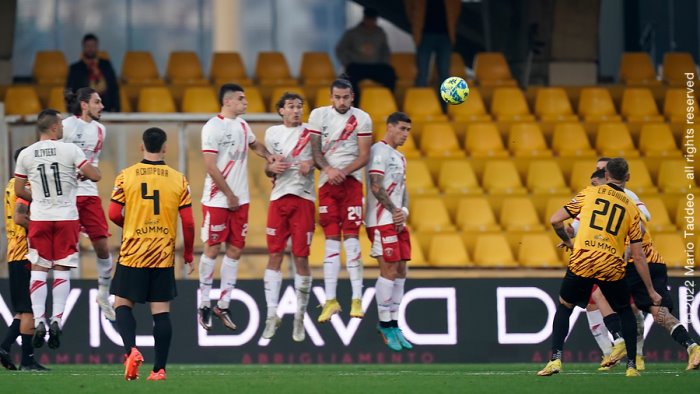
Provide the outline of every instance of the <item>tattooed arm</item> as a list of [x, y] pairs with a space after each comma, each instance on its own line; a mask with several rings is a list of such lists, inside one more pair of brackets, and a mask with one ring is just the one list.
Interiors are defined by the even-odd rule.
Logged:
[[370, 173], [370, 187], [373, 194], [378, 201], [387, 211], [392, 213], [392, 218], [395, 225], [402, 226], [406, 220], [406, 214], [401, 208], [394, 205], [383, 185], [384, 175]]
[[321, 134], [312, 133], [311, 137], [312, 157], [317, 168], [318, 168], [326, 174], [331, 184], [339, 184], [345, 179], [345, 175], [342, 171], [331, 166], [326, 159], [322, 151]]
[[565, 208], [561, 208], [554, 213], [550, 220], [552, 226], [555, 232], [563, 242], [563, 246], [565, 246], [570, 249], [572, 249], [573, 245], [571, 240], [566, 230], [564, 225], [564, 221], [570, 217], [569, 213]]

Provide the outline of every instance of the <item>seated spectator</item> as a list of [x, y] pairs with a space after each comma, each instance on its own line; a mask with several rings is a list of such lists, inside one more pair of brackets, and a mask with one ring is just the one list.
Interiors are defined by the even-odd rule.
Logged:
[[114, 70], [109, 60], [99, 58], [98, 38], [93, 34], [86, 34], [83, 38], [81, 59], [70, 66], [68, 77], [66, 84], [66, 88], [74, 92], [83, 87], [89, 87], [95, 89], [100, 95], [105, 111], [114, 112], [120, 112], [120, 107], [119, 88]]
[[365, 8], [362, 21], [355, 27], [345, 32], [336, 47], [336, 55], [345, 68], [345, 72], [353, 86], [355, 94], [355, 105], [359, 104], [359, 96], [358, 83], [364, 79], [369, 79], [380, 83], [393, 91], [396, 80], [396, 74], [390, 63], [390, 53], [386, 34], [382, 28], [377, 25], [378, 11], [372, 8]]

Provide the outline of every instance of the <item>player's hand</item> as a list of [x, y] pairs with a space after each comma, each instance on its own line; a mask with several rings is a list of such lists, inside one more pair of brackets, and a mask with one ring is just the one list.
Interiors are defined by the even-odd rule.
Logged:
[[313, 169], [314, 164], [312, 160], [307, 160], [309, 161], [303, 161], [299, 163], [299, 173], [302, 175], [306, 175], [310, 173]]
[[564, 249], [568, 251], [573, 250], [573, 245], [570, 239], [568, 242], [560, 242], [557, 246], [557, 248]]
[[227, 195], [227, 198], [228, 210], [234, 211], [238, 209], [239, 207], [239, 201], [238, 197], [232, 194], [231, 195]]
[[187, 275], [191, 275], [194, 271], [194, 265], [192, 261], [190, 259], [189, 263], [186, 259], [185, 261], [185, 265], [187, 273]]
[[405, 213], [401, 208], [397, 208], [393, 211], [392, 215], [392, 219], [394, 224], [397, 228], [401, 228], [405, 223], [407, 218]]
[[649, 291], [649, 295], [652, 301], [652, 305], [655, 306], [660, 306], [662, 301], [662, 296], [658, 294], [655, 290], [651, 289], [651, 291]]
[[269, 164], [271, 164], [279, 161], [283, 161], [284, 159], [285, 158], [281, 155], [277, 154], [270, 154], [272, 155], [268, 155], [266, 159]]
[[291, 165], [288, 163], [281, 160], [278, 160], [268, 164], [268, 170], [273, 173], [276, 174], [280, 174], [287, 170]]
[[333, 185], [337, 185], [342, 183], [343, 182], [345, 178], [345, 174], [339, 169], [332, 167], [329, 166], [324, 169], [324, 171], [328, 178], [330, 183]]

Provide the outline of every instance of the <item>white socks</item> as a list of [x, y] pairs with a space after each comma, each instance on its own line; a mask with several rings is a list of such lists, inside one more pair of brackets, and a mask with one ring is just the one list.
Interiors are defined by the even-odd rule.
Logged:
[[294, 286], [296, 291], [297, 303], [297, 310], [295, 318], [303, 318], [307, 308], [309, 300], [311, 288], [312, 278], [311, 276], [302, 276], [296, 273], [294, 281]]
[[[281, 271], [274, 271], [267, 268], [264, 273], [264, 285], [265, 297], [267, 305], [267, 317], [271, 317], [276, 316], [280, 290], [281, 289], [282, 277]], [[308, 295], [307, 297], [307, 304], [308, 302]], [[296, 277], [295, 279], [295, 285], [296, 283]], [[310, 276], [309, 279], [310, 284]]]
[[392, 300], [394, 288], [394, 282], [381, 276], [377, 279], [376, 286], [376, 292], [375, 296], [378, 311], [379, 321], [384, 322], [390, 322], [391, 320], [393, 300]]
[[637, 328], [637, 355], [643, 356], [644, 334], [645, 327], [644, 326], [644, 315], [642, 311], [638, 311], [635, 315]]
[[199, 269], [199, 275], [201, 298], [200, 304], [200, 308], [207, 307], [211, 306], [210, 292], [212, 287], [214, 266], [215, 264], [215, 259], [208, 258], [203, 253], [200, 258]]
[[352, 299], [362, 299], [363, 275], [363, 268], [361, 258], [361, 251], [358, 238], [346, 238], [343, 242], [347, 260], [346, 265], [348, 273], [350, 278], [352, 290]]
[[340, 269], [340, 241], [326, 239], [325, 244], [325, 252], [323, 269], [324, 273], [324, 283], [326, 299], [328, 300], [332, 299], [336, 299], [336, 293], [338, 277]]
[[586, 310], [586, 315], [588, 319], [590, 331], [604, 355], [609, 355], [612, 351], [612, 344], [608, 336], [608, 331], [604, 323], [602, 313], [598, 310], [590, 311]]
[[58, 321], [60, 327], [68, 296], [70, 293], [70, 270], [66, 271], [59, 271], [53, 270], [52, 295], [53, 300], [52, 313], [51, 321]]
[[30, 297], [32, 304], [32, 308], [35, 324], [34, 323], [35, 328], [41, 322], [45, 322], [46, 301], [48, 292], [46, 284], [48, 273], [43, 271], [31, 271], [30, 282]]
[[96, 262], [98, 274], [98, 284], [99, 292], [103, 294], [105, 293], [108, 294], [112, 276], [112, 269], [113, 263], [111, 254], [106, 258], [104, 259], [97, 257]]
[[224, 255], [221, 268], [221, 295], [217, 306], [222, 309], [228, 309], [231, 297], [231, 293], [234, 288], [236, 283], [239, 260], [236, 260]]
[[398, 321], [399, 309], [404, 292], [404, 286], [407, 278], [396, 278], [394, 282], [392, 294], [392, 305], [390, 310], [391, 314], [391, 320]]

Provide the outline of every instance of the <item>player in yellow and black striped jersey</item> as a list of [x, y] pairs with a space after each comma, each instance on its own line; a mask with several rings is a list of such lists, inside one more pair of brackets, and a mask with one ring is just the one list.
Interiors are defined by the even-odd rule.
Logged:
[[194, 223], [192, 215], [189, 185], [183, 174], [166, 165], [163, 160], [166, 149], [167, 135], [161, 128], [149, 128], [143, 134], [143, 161], [124, 169], [116, 178], [109, 211], [109, 219], [123, 228], [119, 259], [110, 291], [116, 296], [115, 307], [117, 325], [123, 341], [127, 358], [125, 362], [125, 378], [130, 381], [138, 377], [138, 368], [144, 359], [136, 347], [135, 336], [136, 323], [132, 311], [135, 303], [149, 302], [154, 322], [155, 356], [154, 368], [147, 380], [165, 380], [165, 371], [172, 333], [172, 329], [169, 316], [170, 302], [177, 294], [174, 273], [174, 256], [178, 214], [182, 221], [184, 244], [184, 258], [189, 274], [193, 271], [192, 263], [193, 257]]
[[[5, 224], [7, 240], [7, 252], [6, 256], [8, 264], [11, 306], [15, 315], [0, 345], [0, 364], [7, 369], [15, 370], [16, 366], [12, 362], [10, 355], [11, 346], [21, 334], [22, 340], [22, 352], [21, 369], [46, 370], [46, 368], [34, 361], [32, 339], [34, 332], [34, 325], [29, 286], [31, 274], [31, 264], [27, 258], [28, 251], [27, 228], [29, 221], [29, 202], [16, 196], [15, 189], [15, 179], [11, 178], [6, 187], [4, 204], [5, 212]], [[14, 156], [15, 161], [25, 146], [15, 151]]]
[[[589, 299], [593, 285], [597, 284], [615, 312], [604, 320], [606, 325], [613, 334], [618, 351], [610, 357], [614, 363], [623, 356], [626, 347], [628, 360], [626, 376], [637, 376], [636, 363], [636, 327], [635, 318], [629, 303], [630, 294], [624, 281], [625, 271], [624, 253], [626, 236], [630, 238], [630, 246], [635, 265], [654, 305], [661, 304], [661, 296], [653, 289], [645, 257], [641, 246], [642, 234], [638, 208], [624, 192], [624, 185], [630, 177], [627, 162], [621, 158], [610, 159], [606, 166], [606, 185], [586, 188], [551, 217], [552, 227], [566, 246], [573, 249], [568, 268], [560, 289], [559, 299], [560, 303], [555, 314], [553, 325], [552, 358], [545, 368], [537, 373], [541, 376], [548, 376], [561, 371], [561, 358], [564, 342], [569, 330], [569, 318], [575, 305], [585, 306]], [[579, 215], [580, 226], [574, 245], [564, 227], [564, 221]]]

